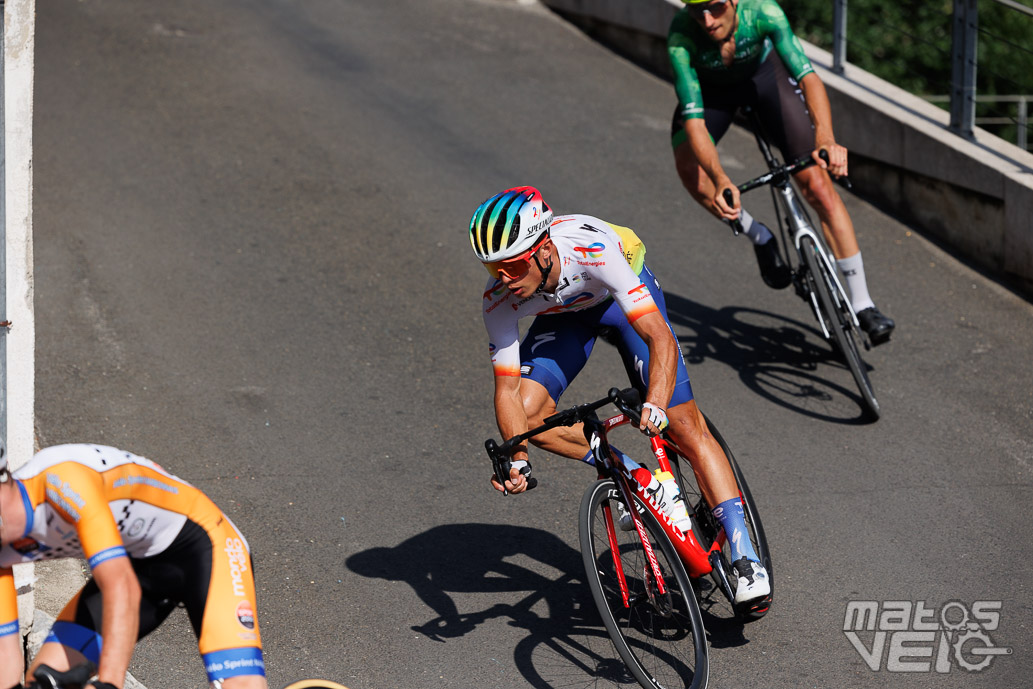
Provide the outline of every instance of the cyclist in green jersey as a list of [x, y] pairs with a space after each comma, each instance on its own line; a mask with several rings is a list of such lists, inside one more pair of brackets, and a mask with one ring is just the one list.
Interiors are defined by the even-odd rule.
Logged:
[[[764, 282], [774, 288], [785, 288], [792, 279], [770, 230], [740, 207], [739, 192], [722, 168], [716, 146], [740, 106], [753, 106], [765, 123], [767, 131], [788, 161], [810, 154], [819, 164], [794, 175], [804, 196], [819, 216], [826, 238], [843, 273], [861, 325], [876, 346], [888, 340], [896, 324], [876, 307], [869, 294], [861, 254], [850, 217], [828, 174], [847, 175], [847, 149], [835, 142], [827, 94], [776, 0], [682, 0], [688, 6], [676, 14], [669, 31], [668, 46], [678, 100], [672, 124], [672, 143], [677, 171], [687, 191], [712, 214], [723, 220], [741, 219], [746, 235], [752, 240]], [[822, 148], [830, 155], [828, 165], [817, 156]], [[724, 190], [732, 191], [733, 204], [724, 202]]]

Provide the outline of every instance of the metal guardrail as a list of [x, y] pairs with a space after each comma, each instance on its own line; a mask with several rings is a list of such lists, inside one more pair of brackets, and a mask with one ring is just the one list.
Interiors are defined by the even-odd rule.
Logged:
[[[977, 55], [979, 26], [977, 0], [953, 0], [951, 55], [952, 70], [950, 95], [946, 97], [950, 105], [950, 129], [964, 138], [972, 138], [974, 124], [1018, 124], [1017, 144], [1026, 150], [1028, 119], [1027, 103], [1033, 99], [1033, 95], [1003, 96], [979, 96], [976, 92]], [[847, 59], [847, 0], [833, 0], [833, 71], [842, 75]], [[976, 118], [976, 102], [1018, 102], [1018, 116], [1017, 121], [1002, 117]], [[1013, 0], [991, 0], [998, 4], [1033, 18], [1033, 8]], [[944, 97], [934, 96], [925, 98], [934, 102], [943, 102]]]
[[[975, 95], [975, 103], [1015, 103], [1017, 108], [1017, 118], [1003, 117], [982, 117], [976, 116], [973, 121], [975, 125], [986, 124], [1002, 125], [1013, 124], [1017, 125], [1017, 133], [1016, 142], [1017, 146], [1025, 150], [1029, 150], [1029, 141], [1028, 130], [1030, 126], [1029, 107], [1033, 100], [1033, 95], [987, 95], [981, 96]], [[952, 97], [948, 95], [934, 95], [922, 97], [926, 100], [933, 103], [949, 103]]]

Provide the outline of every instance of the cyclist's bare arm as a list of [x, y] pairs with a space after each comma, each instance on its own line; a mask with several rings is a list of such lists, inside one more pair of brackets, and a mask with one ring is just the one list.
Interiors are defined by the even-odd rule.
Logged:
[[[676, 380], [678, 348], [670, 329], [662, 315], [657, 310], [644, 315], [633, 322], [632, 327], [646, 343], [649, 349], [649, 386], [645, 402], [654, 404], [666, 410], [672, 396]], [[654, 434], [661, 430], [649, 423], [649, 412], [644, 408], [640, 420], [640, 428]]]
[[[714, 208], [710, 210], [721, 218], [730, 220], [738, 217], [739, 213], [738, 190], [728, 177], [720, 163], [719, 155], [715, 145], [708, 132], [703, 118], [694, 117], [685, 119], [685, 130], [690, 147], [697, 162], [710, 179], [714, 187], [712, 196]], [[732, 189], [734, 203], [731, 207], [723, 199], [723, 189]]]
[[21, 680], [21, 675], [23, 668], [22, 652], [20, 635], [16, 633], [0, 637], [0, 687], [13, 687], [18, 685]]
[[98, 564], [91, 572], [101, 592], [103, 607], [101, 636], [104, 640], [98, 670], [98, 679], [120, 687], [124, 682], [138, 634], [141, 592], [139, 583], [128, 557], [117, 557]]
[[[815, 151], [813, 155], [820, 166], [827, 169], [832, 174], [836, 176], [848, 175], [847, 156], [847, 149], [836, 143], [833, 131], [831, 115], [831, 108], [825, 87], [816, 73], [810, 72], [799, 81], [810, 116], [815, 128]], [[817, 152], [820, 148], [828, 151], [830, 160], [828, 165], [818, 157]]]
[[[524, 409], [520, 386], [521, 378], [517, 376], [503, 375], [494, 376], [495, 386], [494, 404], [497, 423], [503, 440], [510, 438], [528, 431], [527, 417]], [[526, 480], [516, 467], [510, 471], [511, 480], [507, 482], [505, 488], [512, 493], [521, 493], [527, 489]], [[526, 445], [516, 447], [510, 458], [513, 461], [528, 460]], [[492, 484], [498, 491], [503, 489], [493, 477]]]

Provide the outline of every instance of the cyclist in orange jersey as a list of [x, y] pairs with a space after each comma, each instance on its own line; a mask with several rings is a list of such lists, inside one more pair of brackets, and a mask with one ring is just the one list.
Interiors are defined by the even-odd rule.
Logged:
[[247, 542], [225, 514], [203, 492], [167, 472], [152, 461], [112, 447], [88, 444], [71, 444], [46, 448], [12, 473], [0, 446], [0, 688], [21, 687], [23, 660], [12, 566], [19, 563], [70, 557], [85, 557], [93, 575], [81, 591], [64, 607], [27, 673], [28, 678], [41, 663], [62, 672], [89, 660], [98, 670], [87, 686], [99, 689], [121, 689], [136, 642], [159, 626], [177, 605], [184, 604], [199, 642], [199, 649], [212, 687], [226, 689], [267, 689], [256, 609], [255, 588]]

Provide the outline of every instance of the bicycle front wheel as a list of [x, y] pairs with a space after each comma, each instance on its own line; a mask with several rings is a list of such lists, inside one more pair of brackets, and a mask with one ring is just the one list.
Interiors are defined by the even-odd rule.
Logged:
[[604, 624], [619, 655], [642, 687], [661, 689], [702, 689], [707, 686], [709, 673], [708, 654], [700, 610], [689, 578], [670, 541], [655, 518], [636, 497], [636, 506], [655, 556], [667, 593], [659, 594], [653, 571], [637, 531], [622, 531], [617, 522], [619, 492], [612, 480], [601, 480], [588, 489], [582, 501], [579, 520], [581, 549], [588, 583]]
[[867, 368], [859, 353], [852, 317], [844, 311], [847, 307], [833, 299], [834, 281], [829, 274], [825, 261], [818, 255], [813, 239], [804, 236], [801, 240], [801, 250], [818, 303], [821, 318], [849, 369], [861, 394], [865, 411], [876, 421], [880, 415], [880, 408], [867, 372]]

